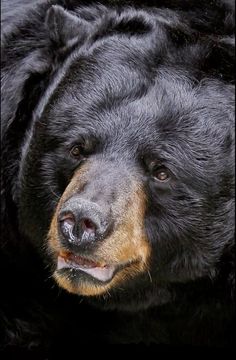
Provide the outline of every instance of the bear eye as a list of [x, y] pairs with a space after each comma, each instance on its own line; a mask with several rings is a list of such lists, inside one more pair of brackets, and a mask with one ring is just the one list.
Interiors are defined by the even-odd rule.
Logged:
[[77, 158], [81, 156], [81, 152], [82, 152], [81, 146], [77, 145], [76, 145], [72, 147], [70, 151], [70, 153], [73, 157]]
[[169, 171], [166, 167], [162, 166], [159, 167], [155, 168], [154, 167], [152, 174], [155, 179], [161, 182], [166, 182], [170, 179], [170, 175]]

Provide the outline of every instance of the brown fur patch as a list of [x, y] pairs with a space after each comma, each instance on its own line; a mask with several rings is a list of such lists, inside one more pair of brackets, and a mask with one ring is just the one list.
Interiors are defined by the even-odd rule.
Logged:
[[[124, 269], [119, 271], [108, 284], [100, 285], [96, 285], [88, 281], [78, 282], [77, 285], [73, 283], [65, 275], [61, 275], [56, 271], [54, 277], [58, 284], [69, 292], [76, 293], [87, 296], [93, 296], [102, 294], [106, 292], [110, 289], [118, 286], [123, 283], [128, 279], [148, 270], [148, 262], [150, 255], [151, 249], [145, 233], [144, 220], [146, 205], [145, 193], [141, 187], [133, 179], [132, 189], [129, 194], [129, 198], [119, 198], [115, 206], [119, 208], [119, 220], [115, 230], [101, 243], [95, 254], [96, 258], [107, 264], [114, 265], [125, 265]], [[88, 169], [86, 165], [81, 170], [77, 171], [62, 196], [60, 200], [51, 223], [49, 234], [49, 247], [58, 257], [58, 254], [66, 254], [66, 250], [61, 247], [58, 241], [57, 219], [59, 211], [63, 203], [74, 194], [80, 191], [83, 186], [85, 179], [84, 175]]]
[[77, 286], [73, 284], [70, 280], [63, 276], [61, 276], [57, 273], [54, 273], [54, 278], [60, 286], [68, 291], [68, 292], [73, 293], [78, 293], [77, 288]]

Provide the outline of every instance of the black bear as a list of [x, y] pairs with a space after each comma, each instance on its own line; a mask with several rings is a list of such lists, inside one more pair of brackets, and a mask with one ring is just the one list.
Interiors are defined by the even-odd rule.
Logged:
[[232, 1], [97, 1], [14, 1], [2, 2], [2, 171], [1, 301], [2, 345], [6, 349], [24, 348], [37, 349], [76, 348], [80, 343], [145, 344], [229, 347], [234, 343], [234, 132], [234, 6]]

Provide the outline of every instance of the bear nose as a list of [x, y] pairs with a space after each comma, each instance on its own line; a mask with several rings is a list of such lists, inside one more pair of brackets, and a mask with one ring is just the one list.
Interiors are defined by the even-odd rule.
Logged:
[[101, 210], [98, 205], [84, 201], [80, 202], [76, 205], [74, 201], [70, 201], [62, 208], [58, 218], [59, 222], [59, 230], [62, 236], [64, 243], [78, 245], [87, 244], [103, 238], [106, 234], [111, 222], [104, 216], [105, 211]]
[[77, 221], [76, 222], [76, 218], [73, 213], [70, 212], [66, 214], [62, 214], [60, 217], [60, 228], [61, 232], [66, 239], [71, 242], [76, 242], [78, 234], [81, 238], [81, 241], [93, 241], [95, 238], [96, 231], [97, 227], [93, 221], [91, 219], [87, 218], [83, 218]]

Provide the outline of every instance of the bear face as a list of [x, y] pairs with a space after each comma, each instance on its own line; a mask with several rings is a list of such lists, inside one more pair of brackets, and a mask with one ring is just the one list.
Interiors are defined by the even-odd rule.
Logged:
[[[119, 34], [119, 27], [104, 36], [100, 28], [91, 36], [84, 35], [83, 44], [76, 44], [70, 34], [58, 34], [52, 28], [53, 41], [70, 42], [72, 49], [64, 62], [56, 69], [49, 85], [34, 110], [33, 119], [22, 148], [17, 187], [19, 221], [21, 230], [29, 239], [41, 249], [55, 279], [60, 286], [73, 293], [92, 297], [100, 295], [109, 303], [116, 302], [116, 306], [127, 306], [131, 296], [145, 307], [152, 303], [159, 304], [168, 300], [168, 296], [161, 293], [172, 283], [186, 282], [205, 277], [214, 278], [217, 272], [217, 265], [226, 248], [232, 246], [233, 218], [232, 196], [233, 186], [233, 132], [232, 119], [234, 94], [232, 85], [215, 77], [208, 76], [212, 71], [212, 64], [202, 65], [206, 52], [206, 45], [192, 37], [186, 41], [185, 46], [175, 45], [169, 29], [169, 23], [163, 23], [162, 12], [157, 16], [142, 12], [149, 24], [139, 33]], [[62, 15], [67, 19], [63, 9], [56, 7], [47, 17]]]

